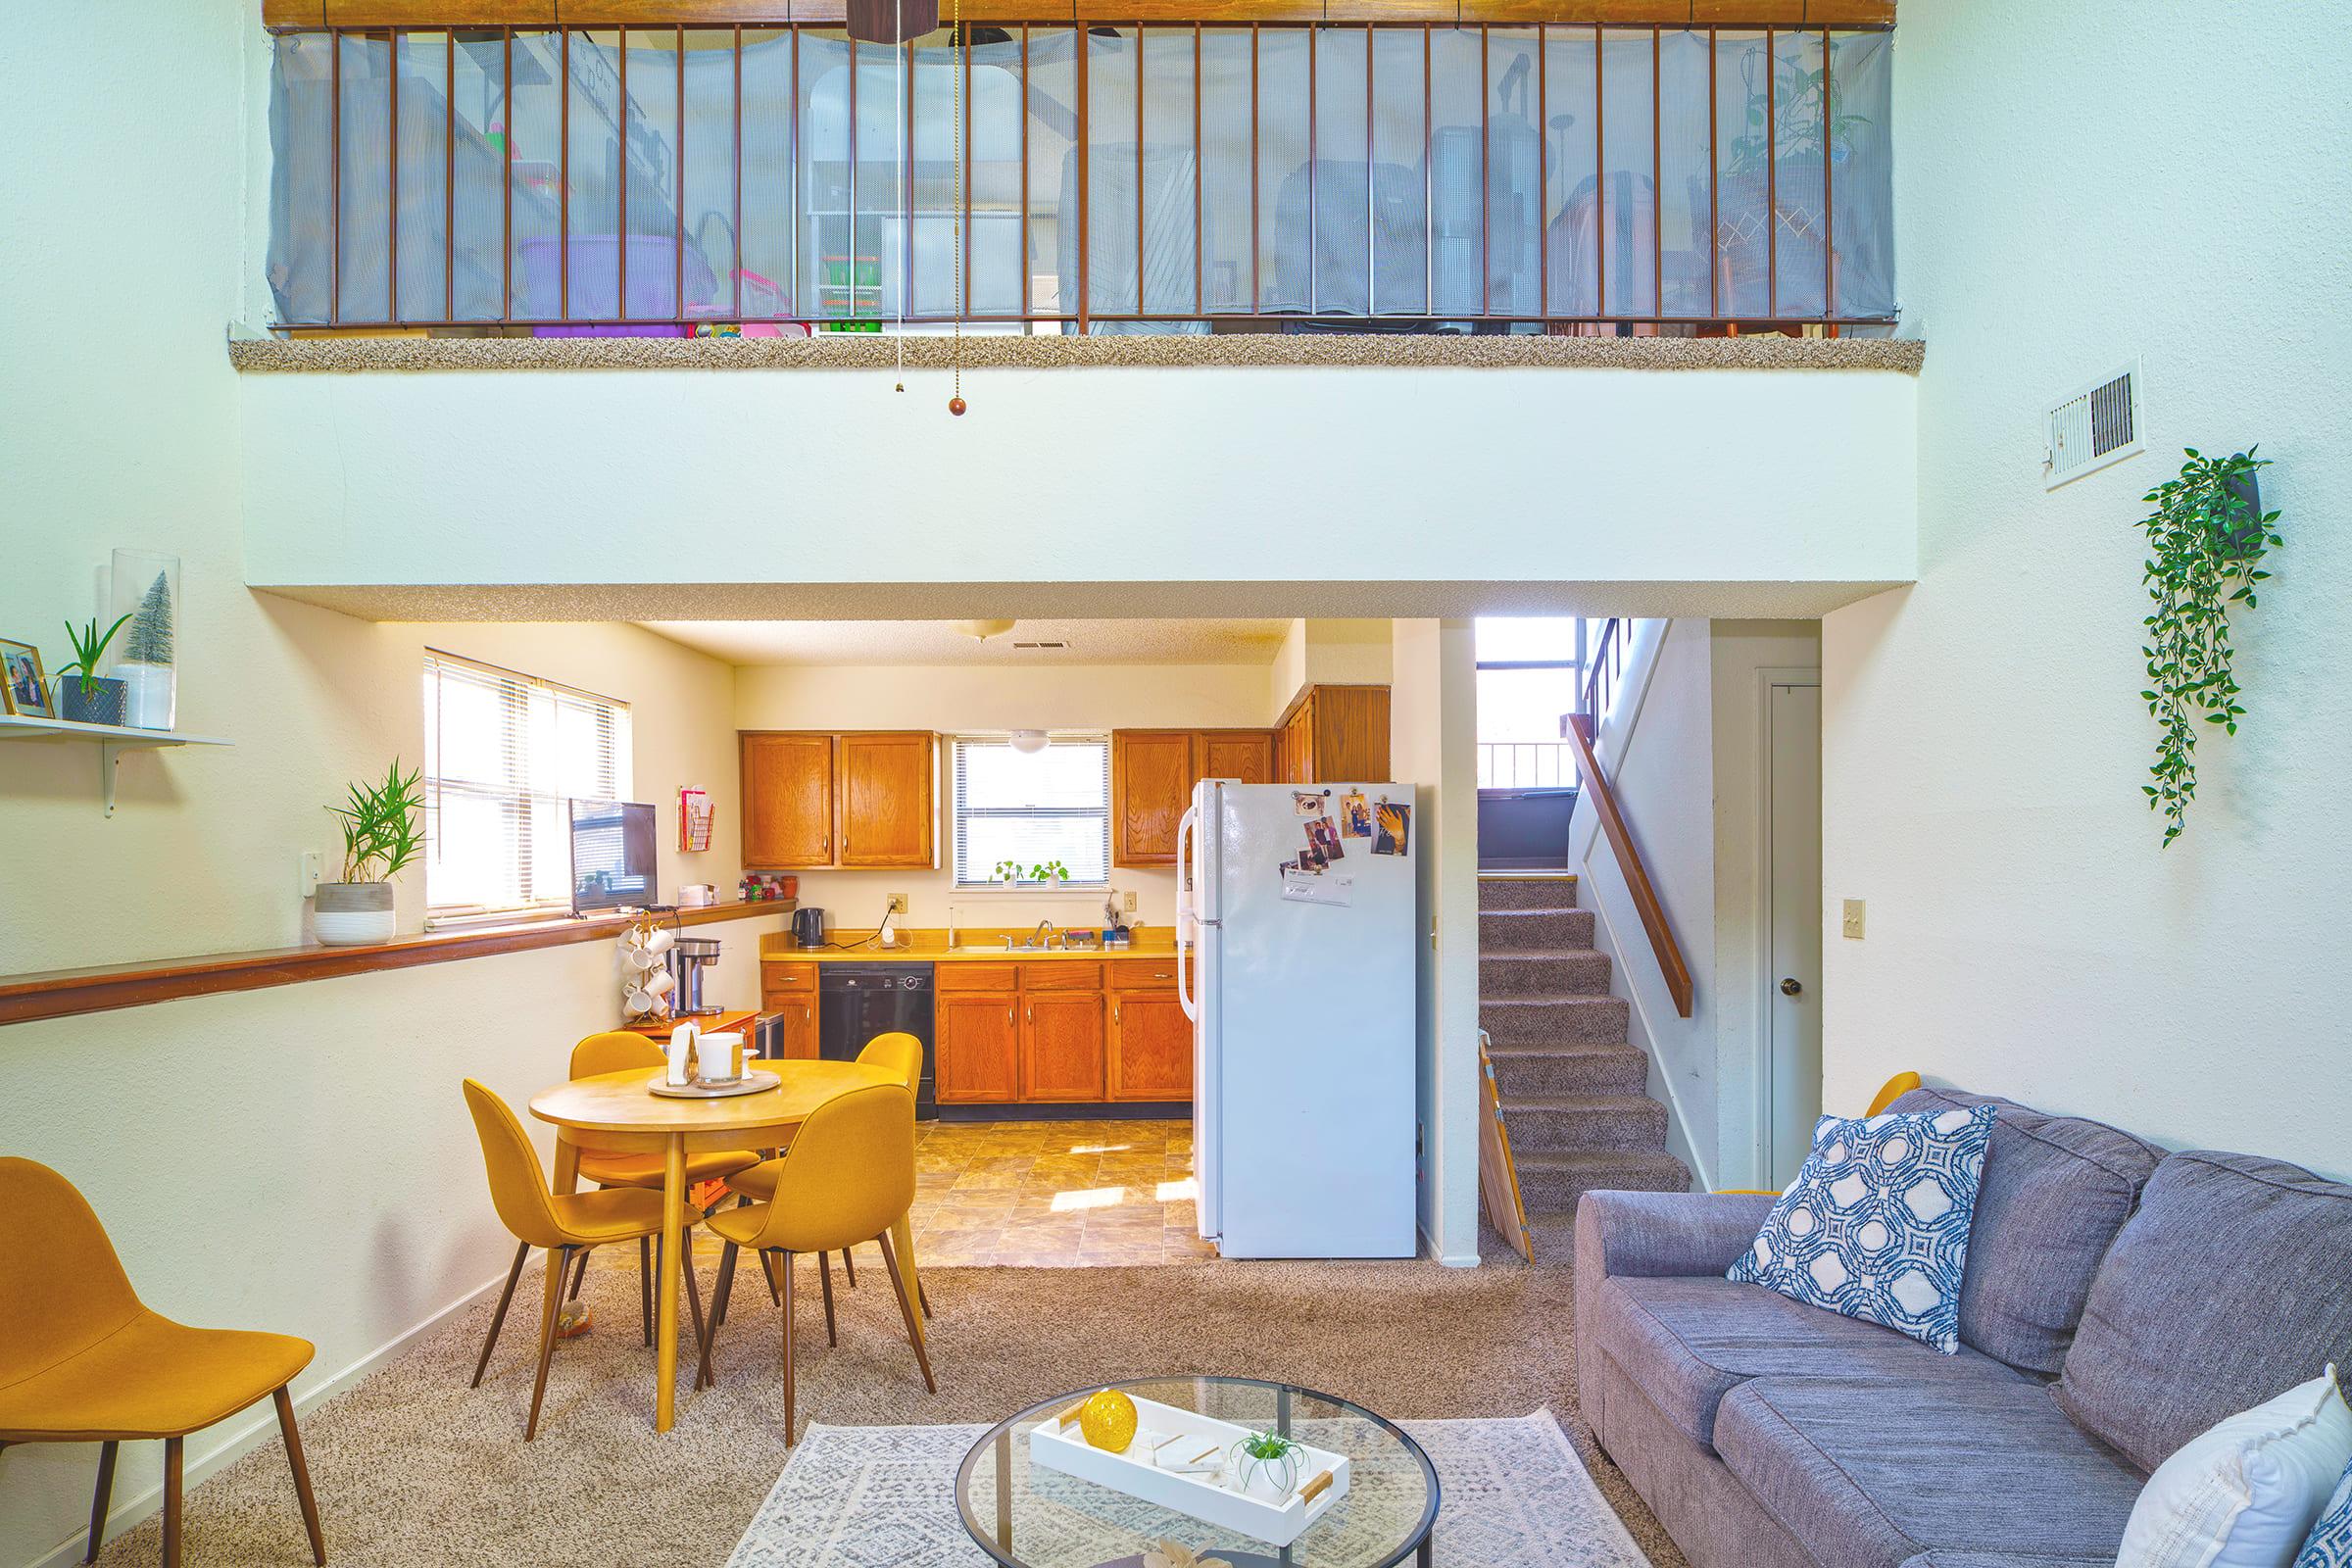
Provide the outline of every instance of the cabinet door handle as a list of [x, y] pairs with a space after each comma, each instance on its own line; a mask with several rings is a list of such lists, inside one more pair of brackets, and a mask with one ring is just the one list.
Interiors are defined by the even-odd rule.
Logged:
[[1014, 1009], [1008, 1005], [1007, 1012], [1007, 1023], [1008, 1027], [1012, 1026], [1015, 1021]]

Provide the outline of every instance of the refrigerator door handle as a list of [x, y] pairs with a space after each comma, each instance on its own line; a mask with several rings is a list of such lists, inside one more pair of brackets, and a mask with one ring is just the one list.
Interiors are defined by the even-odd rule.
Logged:
[[1177, 922], [1177, 955], [1180, 1006], [1188, 1020], [1199, 1021], [1198, 1004], [1187, 984], [1193, 943], [1189, 935], [1197, 918], [1197, 890], [1186, 889], [1183, 884], [1189, 875], [1192, 863], [1187, 856], [1187, 845], [1198, 826], [1198, 808], [1188, 808], [1179, 820], [1177, 854], [1180, 904]]

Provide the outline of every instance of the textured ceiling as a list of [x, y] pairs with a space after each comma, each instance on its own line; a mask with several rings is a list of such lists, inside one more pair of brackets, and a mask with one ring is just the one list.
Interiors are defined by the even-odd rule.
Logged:
[[[982, 642], [960, 632], [949, 621], [880, 620], [646, 620], [637, 623], [660, 635], [736, 665], [789, 664], [919, 665], [967, 664], [1017, 665], [1050, 662], [1100, 664], [1265, 664], [1271, 661], [1289, 623], [1281, 619], [1034, 619], [1017, 621], [1012, 631]], [[1018, 643], [1063, 640], [1067, 649], [1024, 649]]]

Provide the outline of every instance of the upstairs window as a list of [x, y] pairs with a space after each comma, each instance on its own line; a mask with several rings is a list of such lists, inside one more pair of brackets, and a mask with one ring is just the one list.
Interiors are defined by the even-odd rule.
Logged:
[[1101, 888], [1108, 885], [1110, 857], [1109, 742], [1105, 735], [1053, 736], [1041, 750], [1022, 753], [1005, 737], [965, 736], [953, 741], [953, 846], [955, 884], [959, 889], [1004, 885], [994, 872], [1001, 861], [1019, 862], [1019, 886], [1040, 886], [1028, 873], [1038, 865], [1058, 860], [1065, 869], [1064, 887]]
[[1561, 717], [1579, 708], [1590, 648], [1601, 622], [1558, 617], [1480, 617], [1475, 624], [1477, 669], [1479, 784], [1482, 789], [1555, 789], [1575, 787], [1579, 776], [1572, 744], [1562, 736]]
[[423, 673], [425, 736], [426, 895], [428, 907], [437, 916], [570, 906], [568, 803], [574, 799], [608, 802], [627, 798], [631, 790], [629, 707], [616, 700], [436, 651], [427, 651]]

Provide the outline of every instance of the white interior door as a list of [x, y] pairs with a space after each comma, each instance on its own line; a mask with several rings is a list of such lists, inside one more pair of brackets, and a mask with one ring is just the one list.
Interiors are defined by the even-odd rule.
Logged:
[[1801, 683], [1773, 680], [1766, 692], [1766, 810], [1770, 966], [1765, 975], [1769, 1042], [1770, 1106], [1768, 1128], [1772, 1184], [1785, 1187], [1795, 1175], [1811, 1146], [1812, 1130], [1822, 1110], [1821, 1009], [1820, 980], [1824, 919], [1821, 881], [1821, 703], [1817, 677]]

